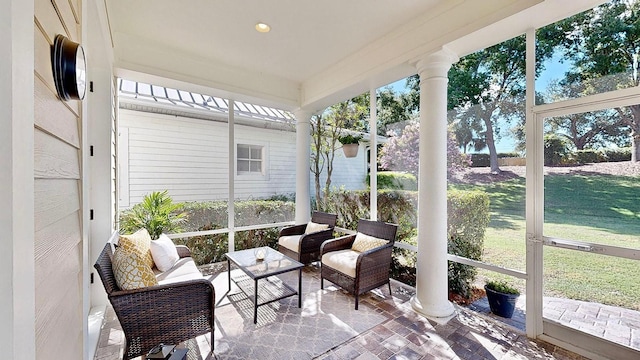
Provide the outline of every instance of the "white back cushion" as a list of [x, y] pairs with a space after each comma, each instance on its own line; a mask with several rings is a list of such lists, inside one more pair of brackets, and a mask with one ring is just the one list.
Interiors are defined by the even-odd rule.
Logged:
[[161, 234], [157, 240], [152, 240], [150, 246], [152, 256], [157, 269], [164, 272], [170, 270], [179, 259], [179, 256], [177, 250], [173, 241], [164, 234]]

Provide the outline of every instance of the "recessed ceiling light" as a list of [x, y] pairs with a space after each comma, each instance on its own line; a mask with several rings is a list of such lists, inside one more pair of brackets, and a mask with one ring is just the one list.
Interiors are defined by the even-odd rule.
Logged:
[[264, 23], [260, 23], [260, 22], [255, 25], [255, 29], [259, 32], [264, 33], [268, 33], [270, 30], [270, 26]]

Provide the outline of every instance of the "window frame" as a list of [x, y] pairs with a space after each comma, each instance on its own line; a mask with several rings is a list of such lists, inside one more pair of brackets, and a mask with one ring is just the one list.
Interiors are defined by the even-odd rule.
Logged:
[[[237, 139], [235, 142], [235, 152], [234, 156], [235, 166], [234, 176], [237, 181], [248, 180], [260, 180], [265, 181], [269, 180], [268, 161], [269, 152], [268, 149], [268, 143], [251, 140]], [[261, 172], [251, 171], [251, 161], [258, 161], [251, 158], [251, 151], [259, 148], [261, 152]], [[246, 146], [249, 150], [249, 158], [245, 158], [239, 157], [239, 147]], [[244, 160], [249, 162], [249, 171], [240, 171], [239, 169], [238, 162]]]

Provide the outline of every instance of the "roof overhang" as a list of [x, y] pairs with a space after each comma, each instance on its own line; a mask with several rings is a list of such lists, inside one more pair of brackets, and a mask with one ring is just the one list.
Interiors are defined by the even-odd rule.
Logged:
[[[446, 46], [461, 56], [524, 33], [528, 29], [542, 26], [604, 2], [600, 0], [567, 1], [563, 0], [408, 0], [401, 2], [393, 0], [354, 0], [346, 3], [339, 0], [328, 0], [322, 3], [285, 0], [270, 2], [254, 1], [249, 5], [239, 1], [201, 2], [197, 4], [168, 1], [139, 0], [135, 2], [110, 1], [107, 5], [114, 48], [116, 75], [124, 78], [292, 110], [303, 108], [313, 111], [320, 111], [330, 105], [416, 73], [414, 63], [422, 57]], [[257, 34], [252, 27], [258, 18], [269, 23], [274, 30], [268, 34]]]

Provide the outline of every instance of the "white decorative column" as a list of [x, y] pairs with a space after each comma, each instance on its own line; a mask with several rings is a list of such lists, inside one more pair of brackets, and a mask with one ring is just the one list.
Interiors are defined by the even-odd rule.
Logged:
[[296, 224], [300, 224], [307, 223], [310, 218], [311, 209], [310, 202], [310, 145], [311, 140], [310, 135], [310, 131], [311, 127], [310, 122], [311, 112], [303, 110], [298, 110], [293, 113], [296, 119], [296, 197], [295, 220]]
[[376, 89], [370, 89], [370, 159], [369, 164], [370, 186], [370, 220], [376, 221], [378, 220], [377, 197], [377, 124], [377, 94]]
[[420, 120], [418, 218], [418, 250], [416, 268], [416, 294], [411, 300], [414, 310], [432, 319], [447, 321], [455, 312], [453, 305], [448, 300], [447, 259], [447, 95], [448, 71], [452, 63], [456, 62], [459, 58], [452, 52], [444, 48], [437, 52], [426, 56], [417, 62], [416, 66], [420, 77]]

